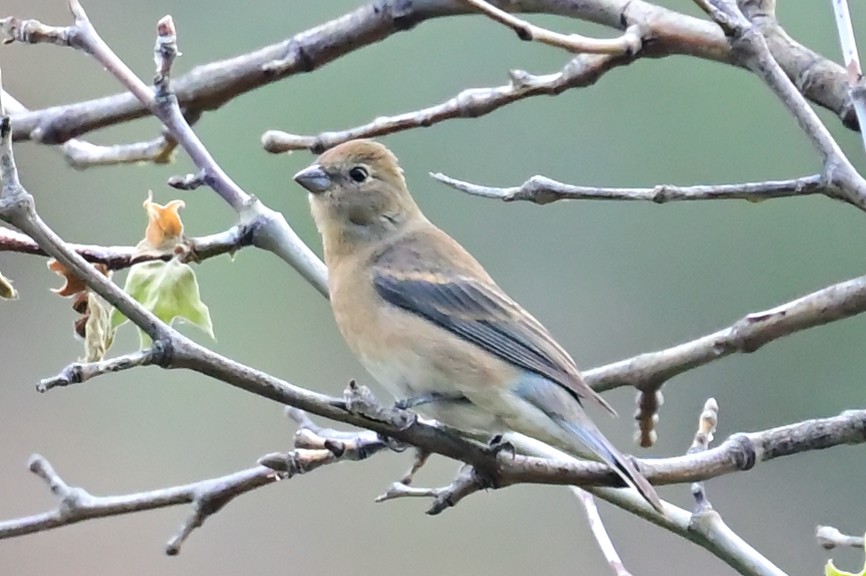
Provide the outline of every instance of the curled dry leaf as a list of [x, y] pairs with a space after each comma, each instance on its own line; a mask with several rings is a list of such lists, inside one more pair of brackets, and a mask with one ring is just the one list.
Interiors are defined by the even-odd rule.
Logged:
[[59, 288], [52, 288], [51, 291], [62, 297], [70, 297], [76, 294], [83, 293], [86, 289], [86, 285], [81, 279], [71, 272], [67, 270], [65, 266], [55, 259], [51, 257], [47, 262], [48, 269], [57, 274], [64, 280], [64, 284]]
[[[83, 281], [59, 262], [52, 258], [47, 263], [48, 268], [63, 278], [64, 285], [51, 291], [62, 297], [72, 297], [72, 309], [81, 316], [74, 323], [75, 333], [84, 340], [85, 351], [83, 360], [89, 362], [102, 360], [113, 342], [115, 330], [111, 322], [111, 306], [95, 293], [91, 292]], [[106, 277], [110, 276], [110, 272], [107, 266], [100, 264], [94, 264], [95, 268]]]
[[18, 294], [11, 282], [11, 281], [0, 273], [0, 299], [13, 300], [18, 298]]

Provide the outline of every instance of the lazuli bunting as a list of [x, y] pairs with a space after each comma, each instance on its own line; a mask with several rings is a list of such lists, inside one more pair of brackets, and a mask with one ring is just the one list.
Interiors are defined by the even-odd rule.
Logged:
[[430, 222], [411, 197], [396, 157], [385, 146], [370, 140], [354, 140], [334, 147], [293, 178], [309, 192], [312, 213], [323, 240], [331, 304], [339, 330], [353, 353], [378, 382], [423, 413], [459, 430], [496, 434], [511, 430], [525, 434], [576, 455], [587, 455], [586, 449], [607, 464], [659, 511], [663, 509], [656, 491], [628, 459], [605, 438], [584, 412], [584, 403], [592, 403], [613, 413], [611, 407], [585, 383], [571, 357], [538, 321], [502, 291], [481, 266], [460, 244]]

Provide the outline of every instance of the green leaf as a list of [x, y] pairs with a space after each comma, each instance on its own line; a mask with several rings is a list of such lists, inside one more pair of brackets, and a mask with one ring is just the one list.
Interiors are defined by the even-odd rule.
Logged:
[[[124, 290], [145, 307], [166, 323], [173, 324], [175, 320], [190, 322], [215, 339], [208, 307], [201, 300], [199, 286], [194, 271], [190, 266], [175, 259], [168, 262], [158, 261], [136, 264], [130, 268], [125, 285]], [[127, 321], [120, 312], [112, 315], [112, 325], [116, 327]], [[144, 332], [140, 331], [141, 344], [143, 348], [150, 344], [150, 339]]]
[[853, 573], [845, 571], [840, 570], [836, 568], [832, 560], [828, 560], [825, 566], [825, 576], [866, 576], [866, 564], [864, 564], [864, 568], [858, 573]]
[[11, 281], [4, 276], [0, 272], [0, 299], [13, 300], [18, 298], [18, 293], [12, 285]]
[[864, 572], [866, 572], [866, 568], [862, 571], [856, 574], [849, 572], [840, 570], [836, 568], [832, 560], [828, 560], [825, 566], [825, 576], [864, 576]]

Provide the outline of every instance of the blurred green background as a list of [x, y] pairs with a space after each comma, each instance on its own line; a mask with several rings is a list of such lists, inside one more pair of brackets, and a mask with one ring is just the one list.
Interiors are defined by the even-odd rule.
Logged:
[[[757, 79], [730, 66], [672, 57], [613, 71], [592, 88], [520, 102], [480, 119], [453, 121], [383, 139], [399, 156], [416, 197], [431, 219], [462, 242], [504, 287], [547, 325], [584, 368], [695, 338], [753, 312], [864, 272], [865, 217], [853, 208], [821, 197], [778, 201], [657, 205], [595, 202], [561, 203], [543, 207], [470, 198], [429, 180], [429, 170], [493, 185], [514, 185], [537, 173], [575, 183], [616, 186], [737, 182], [804, 175], [819, 169], [818, 158], [785, 110]], [[245, 495], [196, 530], [178, 558], [165, 557], [162, 547], [190, 511], [183, 507], [89, 522], [38, 535], [0, 541], [0, 574], [338, 574], [523, 574], [541, 568], [546, 574], [610, 573], [591, 537], [578, 505], [564, 488], [520, 487], [474, 496], [437, 518], [426, 517], [424, 501], [372, 502], [410, 463], [405, 453], [329, 468]], [[289, 449], [292, 430], [278, 405], [194, 374], [146, 367], [40, 396], [33, 385], [77, 358], [83, 348], [73, 337], [71, 305], [48, 291], [59, 283], [39, 258], [0, 254], [0, 269], [17, 283], [20, 301], [0, 304], [0, 519], [32, 514], [55, 505], [48, 490], [24, 468], [31, 452], [44, 454], [67, 481], [98, 494], [115, 494], [183, 483], [248, 467], [266, 452]], [[543, 73], [558, 70], [568, 56], [553, 48], [518, 42], [511, 32], [479, 16], [437, 20], [342, 58], [325, 68], [247, 94], [206, 117], [195, 127], [221, 165], [244, 187], [284, 214], [302, 237], [320, 250], [305, 196], [290, 176], [312, 160], [309, 153], [273, 157], [260, 150], [259, 135], [268, 128], [315, 134], [438, 103], [464, 88], [503, 84], [509, 67]], [[679, 455], [688, 447], [702, 403], [713, 395], [722, 407], [718, 438], [862, 407], [866, 318], [858, 318], [784, 339], [751, 356], [736, 356], [679, 377], [666, 386], [657, 446], [644, 452], [632, 444], [633, 391], [619, 390], [607, 395], [623, 417], [614, 421], [596, 413], [602, 428], [618, 445], [641, 456]], [[370, 383], [335, 330], [327, 303], [292, 270], [267, 253], [250, 249], [197, 267], [204, 299], [212, 308], [218, 351], [302, 385], [336, 395], [351, 377]], [[856, 534], [866, 527], [860, 488], [866, 469], [863, 447], [848, 447], [781, 460], [708, 483], [709, 498], [733, 528], [788, 572], [819, 573], [827, 555], [814, 543], [814, 526], [824, 522]], [[192, 169], [182, 152], [172, 167], [139, 166], [73, 171], [52, 149], [24, 142], [15, 148], [20, 171], [45, 220], [69, 241], [131, 245], [142, 236], [145, 218], [140, 205], [150, 188], [161, 203], [182, 195], [188, 234], [208, 234], [234, 224], [234, 214], [208, 189], [183, 194], [166, 189], [165, 178]], [[218, 4], [203, 0], [87, 1], [85, 7], [105, 39], [142, 78], [151, 78], [155, 21], [168, 12], [176, 18], [183, 55], [175, 72], [280, 40], [353, 9], [359, 2], [282, 0]], [[87, 56], [58, 47], [13, 45], [1, 51], [4, 86], [31, 109], [119, 92], [118, 84]], [[627, 567], [637, 574], [729, 574], [730, 569], [701, 549], [602, 503], [602, 513]], [[778, 16], [793, 37], [833, 59], [839, 52], [831, 7], [825, 2], [781, 2]], [[3, 0], [1, 12], [63, 25], [69, 18], [61, 0]], [[160, 127], [147, 119], [86, 137], [100, 143], [149, 139]], [[866, 167], [858, 137], [822, 111], [822, 116], [859, 168]], [[448, 482], [457, 465], [438, 458], [420, 477], [422, 485]], [[563, 30], [601, 33], [596, 26], [541, 16], [532, 20]], [[663, 496], [685, 507], [692, 505], [687, 485], [662, 489]], [[855, 24], [866, 44], [866, 8], [854, 2]], [[138, 338], [126, 328], [113, 352], [133, 350]], [[839, 564], [854, 568], [859, 552], [838, 552]], [[668, 0], [667, 6], [699, 15], [691, 2]]]

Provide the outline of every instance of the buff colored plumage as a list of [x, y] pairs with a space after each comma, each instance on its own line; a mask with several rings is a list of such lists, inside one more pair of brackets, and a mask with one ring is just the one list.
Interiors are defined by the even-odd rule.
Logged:
[[492, 434], [515, 430], [576, 455], [587, 455], [587, 450], [609, 465], [656, 509], [663, 510], [655, 490], [627, 459], [601, 433], [583, 411], [587, 401], [612, 412], [608, 404], [585, 384], [573, 360], [534, 317], [507, 296], [464, 248], [425, 218], [410, 194], [396, 158], [385, 146], [366, 139], [344, 143], [322, 154], [314, 164], [295, 175], [295, 180], [310, 192], [311, 209], [324, 243], [325, 261], [329, 270], [329, 291], [337, 325], [350, 348], [373, 377], [401, 399], [413, 401], [419, 411], [455, 428]]

